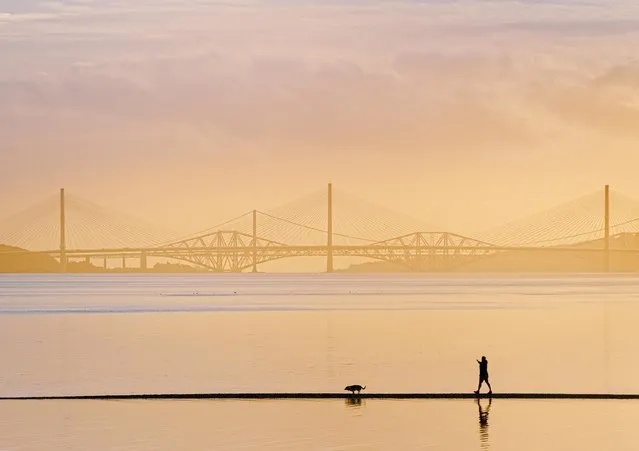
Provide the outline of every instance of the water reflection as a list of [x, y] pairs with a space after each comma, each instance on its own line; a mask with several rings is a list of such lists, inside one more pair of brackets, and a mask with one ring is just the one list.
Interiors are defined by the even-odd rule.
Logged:
[[345, 398], [345, 405], [348, 407], [362, 407], [363, 403], [362, 398], [355, 396], [351, 397]]
[[483, 450], [488, 450], [490, 447], [489, 441], [488, 426], [488, 418], [492, 401], [492, 398], [489, 398], [487, 406], [484, 408], [480, 399], [476, 400], [478, 406], [479, 412], [479, 425], [480, 447]]

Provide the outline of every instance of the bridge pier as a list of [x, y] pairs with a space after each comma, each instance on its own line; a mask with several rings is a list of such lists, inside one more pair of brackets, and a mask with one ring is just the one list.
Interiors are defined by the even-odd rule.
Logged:
[[147, 254], [146, 252], [142, 252], [140, 256], [140, 269], [145, 270], [147, 269]]

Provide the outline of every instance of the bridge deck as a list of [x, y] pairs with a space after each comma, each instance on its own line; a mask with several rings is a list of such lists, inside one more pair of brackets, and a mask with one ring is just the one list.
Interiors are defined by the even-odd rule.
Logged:
[[[0, 400], [127, 400], [135, 399], [144, 400], [157, 399], [161, 400], [182, 399], [189, 400], [214, 399], [348, 399], [354, 397], [349, 393], [212, 393], [180, 394], [175, 393], [171, 394], [132, 394], [76, 395], [0, 397]], [[606, 400], [621, 399], [639, 399], [639, 394], [591, 393], [494, 393], [490, 395], [483, 393], [478, 396], [472, 393], [364, 393], [354, 396], [363, 399], [472, 399], [476, 398], [511, 399], [598, 399]]]

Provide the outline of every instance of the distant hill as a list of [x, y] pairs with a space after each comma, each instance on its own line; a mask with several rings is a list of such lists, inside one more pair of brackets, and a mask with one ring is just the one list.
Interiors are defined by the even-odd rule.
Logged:
[[26, 252], [24, 249], [0, 244], [0, 273], [46, 273], [59, 272], [60, 268], [59, 262], [53, 258], [49, 256], [41, 254], [27, 252], [28, 253], [15, 253], [18, 252]]
[[195, 273], [208, 272], [206, 269], [184, 264], [176, 263], [156, 263], [153, 267], [151, 271], [159, 273]]
[[[55, 259], [47, 255], [30, 252], [22, 248], [0, 244], [0, 273], [56, 273], [60, 272], [60, 263]], [[114, 272], [119, 273], [123, 272], [132, 273], [178, 273], [207, 272], [204, 269], [177, 263], [157, 263], [151, 268], [144, 270], [134, 267], [122, 269], [123, 268], [113, 268], [106, 270], [102, 267], [93, 265], [89, 262], [83, 260], [79, 261], [69, 261], [67, 265], [67, 273], [99, 273]]]

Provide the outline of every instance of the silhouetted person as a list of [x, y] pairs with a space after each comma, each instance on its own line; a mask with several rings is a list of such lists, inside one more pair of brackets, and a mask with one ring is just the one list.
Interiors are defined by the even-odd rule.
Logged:
[[492, 394], [492, 388], [489, 382], [488, 367], [488, 362], [485, 356], [483, 356], [481, 361], [477, 360], [479, 367], [479, 380], [478, 389], [474, 393], [478, 395], [484, 380], [488, 386], [489, 390], [489, 394]]

